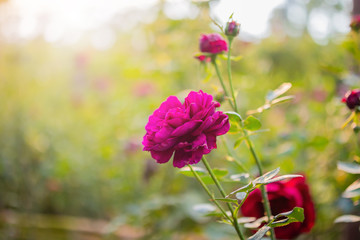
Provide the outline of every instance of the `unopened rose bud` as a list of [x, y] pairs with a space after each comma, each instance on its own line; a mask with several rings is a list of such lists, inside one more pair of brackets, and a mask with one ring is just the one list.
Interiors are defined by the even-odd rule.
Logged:
[[351, 110], [355, 109], [355, 108], [360, 106], [360, 89], [354, 89], [356, 90], [348, 91], [345, 95], [345, 96], [342, 100], [342, 102], [346, 103], [347, 107]]
[[228, 22], [226, 25], [225, 31], [225, 35], [234, 37], [238, 35], [240, 30], [240, 24], [235, 21], [230, 21], [232, 22]]
[[360, 15], [355, 15], [355, 17], [354, 15], [350, 24], [351, 29], [355, 32], [359, 32], [360, 28]]

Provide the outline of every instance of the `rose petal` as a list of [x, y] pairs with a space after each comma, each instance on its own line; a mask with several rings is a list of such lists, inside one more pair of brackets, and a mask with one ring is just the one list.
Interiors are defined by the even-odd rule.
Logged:
[[177, 128], [172, 132], [171, 136], [182, 136], [187, 134], [191, 132], [197, 127], [201, 124], [202, 121], [200, 120], [197, 120], [193, 121], [187, 122]]
[[168, 150], [170, 151], [151, 151], [151, 155], [153, 159], [154, 158], [157, 162], [158, 163], [164, 163], [168, 162], [171, 157], [173, 153], [173, 150]]

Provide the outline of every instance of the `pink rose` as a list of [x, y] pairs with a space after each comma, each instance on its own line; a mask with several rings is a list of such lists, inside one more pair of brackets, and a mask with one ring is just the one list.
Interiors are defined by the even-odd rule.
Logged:
[[195, 164], [199, 162], [204, 154], [210, 153], [212, 149], [216, 148], [216, 137], [227, 133], [230, 127], [228, 116], [219, 111], [215, 111], [217, 107], [221, 107], [219, 103], [214, 101], [212, 96], [200, 90], [199, 92], [190, 91], [183, 104], [175, 96], [171, 96], [164, 102], [160, 106], [149, 118], [147, 125], [145, 127], [146, 133], [143, 139], [144, 151], [150, 151], [153, 158], [159, 163], [167, 163], [174, 153], [173, 166], [181, 168], [188, 164]]
[[227, 43], [219, 34], [215, 33], [211, 34], [206, 35], [206, 34], [201, 35], [200, 42], [200, 51], [206, 53], [217, 54], [228, 50]]

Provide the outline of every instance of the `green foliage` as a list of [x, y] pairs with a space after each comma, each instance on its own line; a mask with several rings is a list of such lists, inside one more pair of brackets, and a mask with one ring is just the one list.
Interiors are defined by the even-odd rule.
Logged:
[[253, 116], [248, 116], [244, 121], [244, 128], [250, 131], [255, 131], [261, 128], [261, 123], [258, 119]]

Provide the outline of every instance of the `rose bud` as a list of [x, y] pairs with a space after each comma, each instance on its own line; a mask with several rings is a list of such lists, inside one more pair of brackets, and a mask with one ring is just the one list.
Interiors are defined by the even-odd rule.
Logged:
[[221, 106], [218, 102], [214, 101], [212, 96], [200, 90], [199, 92], [191, 91], [185, 99], [184, 103], [181, 103], [177, 97], [173, 96], [168, 97], [166, 101], [162, 103], [158, 109], [149, 117], [149, 121], [145, 127], [146, 133], [143, 139], [144, 151], [150, 151], [153, 158], [159, 163], [165, 163], [169, 161], [173, 154], [173, 167], [181, 168], [188, 164], [195, 164], [199, 162], [204, 154], [207, 154], [217, 147], [216, 142], [216, 137], [224, 134], [228, 132], [230, 127], [228, 116], [215, 109]]
[[226, 25], [225, 31], [225, 35], [229, 36], [234, 37], [238, 35], [240, 30], [240, 24], [235, 21], [230, 21], [232, 22], [228, 22]]
[[[294, 178], [287, 181], [281, 181], [268, 184], [266, 188], [271, 208], [272, 215], [277, 215], [277, 214], [293, 210], [294, 207], [300, 207], [304, 209], [304, 214], [305, 218], [303, 222], [295, 222], [285, 226], [274, 228], [275, 234], [277, 239], [293, 239], [302, 233], [309, 232], [312, 228], [315, 222], [315, 213], [314, 204], [309, 192], [309, 188], [305, 181], [305, 178]], [[248, 197], [242, 205], [241, 210], [244, 217], [251, 217], [260, 218], [264, 216], [264, 212], [262, 197], [260, 190], [256, 189], [250, 193]]]
[[211, 33], [213, 34], [205, 34], [201, 35], [200, 40], [200, 51], [205, 53], [218, 54], [224, 51], [226, 51], [228, 50], [227, 43], [220, 35], [216, 33]]
[[354, 89], [356, 90], [349, 91], [347, 92], [342, 100], [342, 102], [346, 103], [347, 107], [351, 110], [355, 109], [356, 107], [360, 106], [360, 89]]

